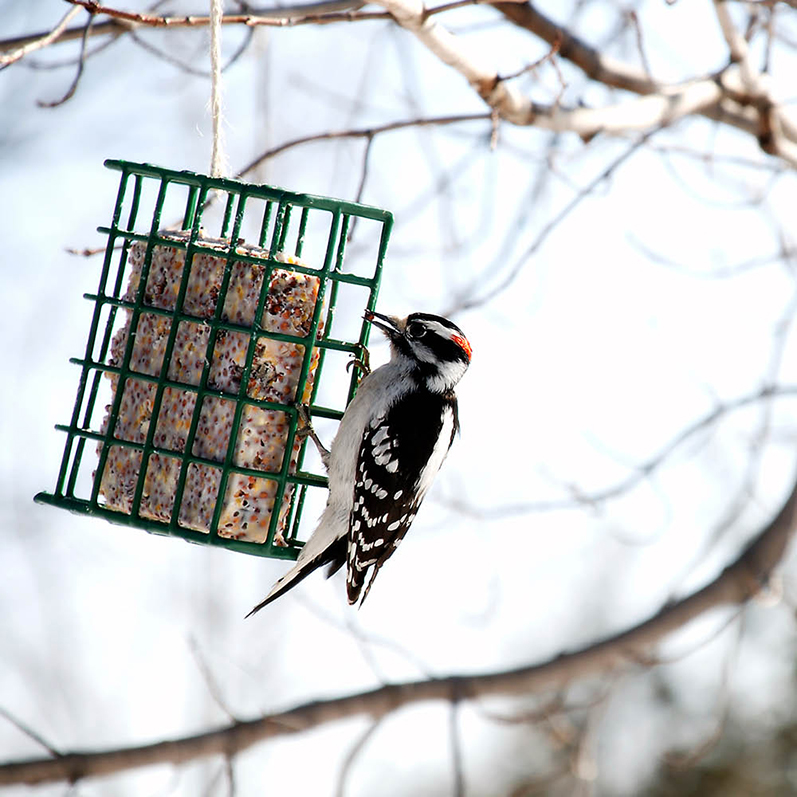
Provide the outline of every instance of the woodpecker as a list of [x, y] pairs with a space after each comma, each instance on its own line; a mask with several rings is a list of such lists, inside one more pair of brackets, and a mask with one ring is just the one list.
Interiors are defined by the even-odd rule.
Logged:
[[391, 345], [391, 360], [366, 376], [342, 418], [329, 452], [325, 451], [310, 428], [308, 432], [319, 446], [328, 472], [329, 494], [325, 510], [292, 569], [278, 580], [266, 598], [251, 610], [248, 617], [285, 593], [316, 569], [327, 564], [329, 577], [346, 564], [348, 603], [364, 602], [381, 566], [393, 553], [406, 534], [459, 429], [457, 400], [454, 389], [470, 364], [472, 349], [466, 337], [454, 323], [440, 316], [419, 312], [402, 319], [366, 310], [365, 318], [385, 334]]

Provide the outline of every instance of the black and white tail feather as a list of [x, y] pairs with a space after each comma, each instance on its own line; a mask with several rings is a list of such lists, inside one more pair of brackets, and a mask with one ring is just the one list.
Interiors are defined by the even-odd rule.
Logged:
[[471, 347], [461, 330], [444, 317], [416, 312], [403, 319], [367, 311], [365, 317], [385, 333], [391, 344], [391, 360], [365, 377], [342, 419], [328, 456], [329, 498], [319, 522], [292, 569], [276, 582], [269, 595], [246, 616], [261, 610], [321, 566], [329, 565], [329, 576], [346, 564], [348, 602], [364, 601], [382, 564], [391, 556], [407, 532], [452, 443], [459, 426], [454, 388], [470, 364]]

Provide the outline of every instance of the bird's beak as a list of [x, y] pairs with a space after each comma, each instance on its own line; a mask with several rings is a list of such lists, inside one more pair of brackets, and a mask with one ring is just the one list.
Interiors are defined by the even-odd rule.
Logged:
[[370, 310], [366, 310], [364, 314], [365, 319], [382, 330], [391, 341], [402, 335], [403, 331], [398, 318], [374, 312]]

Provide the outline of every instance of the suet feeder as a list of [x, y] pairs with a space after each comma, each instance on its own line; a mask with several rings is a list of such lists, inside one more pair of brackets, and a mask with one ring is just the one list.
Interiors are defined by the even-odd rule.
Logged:
[[[298, 556], [300, 519], [307, 490], [327, 486], [323, 471], [304, 468], [305, 443], [298, 434], [298, 404], [309, 404], [311, 417], [338, 420], [357, 389], [356, 368], [349, 377], [342, 365], [368, 343], [369, 326], [362, 320], [363, 309], [374, 309], [393, 216], [388, 211], [350, 202], [111, 159], [104, 164], [122, 175], [110, 226], [98, 228], [108, 236], [98, 290], [85, 296], [94, 306], [84, 357], [70, 360], [82, 369], [71, 421], [55, 427], [67, 436], [54, 493], [39, 492], [34, 500], [156, 533], [257, 555], [289, 559]], [[321, 379], [325, 364], [332, 379]], [[331, 380], [341, 389], [324, 389]]]

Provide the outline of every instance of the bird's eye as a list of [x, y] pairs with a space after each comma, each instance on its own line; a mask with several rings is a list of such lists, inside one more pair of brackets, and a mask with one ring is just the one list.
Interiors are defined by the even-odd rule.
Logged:
[[406, 332], [407, 336], [411, 338], [417, 339], [421, 339], [425, 335], [427, 330], [424, 325], [418, 322], [412, 322], [407, 325]]

